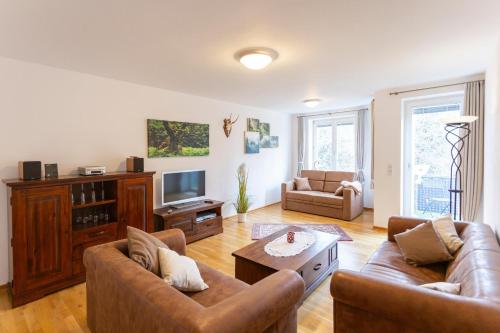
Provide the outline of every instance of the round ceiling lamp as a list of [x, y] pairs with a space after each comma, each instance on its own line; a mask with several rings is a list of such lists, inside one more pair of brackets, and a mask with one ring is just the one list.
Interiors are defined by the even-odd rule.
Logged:
[[314, 108], [314, 107], [318, 106], [321, 101], [321, 99], [317, 98], [313, 98], [311, 99], [307, 99], [303, 101], [303, 102], [306, 106], [310, 108]]
[[272, 62], [278, 58], [278, 53], [274, 50], [269, 48], [259, 47], [253, 47], [251, 48], [247, 48], [239, 51], [235, 54], [235, 58], [242, 64], [249, 69], [254, 70], [260, 70], [268, 66]]

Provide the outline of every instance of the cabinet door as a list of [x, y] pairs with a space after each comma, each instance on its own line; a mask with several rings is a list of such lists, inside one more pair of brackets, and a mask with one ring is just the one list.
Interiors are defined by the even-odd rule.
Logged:
[[136, 178], [120, 180], [119, 185], [119, 238], [126, 238], [126, 227], [131, 226], [149, 232], [154, 232], [153, 217], [153, 191], [152, 180], [151, 176], [146, 178]]
[[35, 289], [71, 276], [72, 272], [71, 261], [71, 240], [70, 233], [71, 227], [69, 193], [69, 186], [56, 186], [48, 188], [36, 188], [13, 191], [13, 210], [13, 223], [12, 227], [13, 233], [14, 290], [18, 292]]

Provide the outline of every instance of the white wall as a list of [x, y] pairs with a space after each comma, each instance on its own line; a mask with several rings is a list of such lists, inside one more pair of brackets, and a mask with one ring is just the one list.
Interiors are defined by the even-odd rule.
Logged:
[[470, 80], [483, 79], [483, 74], [441, 82], [433, 82], [416, 86], [400, 87], [376, 92], [374, 96], [375, 100], [374, 113], [375, 120], [374, 151], [375, 158], [374, 163], [374, 226], [386, 228], [390, 216], [402, 214], [402, 179], [403, 175], [402, 166], [402, 158], [403, 104], [404, 100], [423, 96], [445, 94], [461, 90], [464, 86], [455, 86], [421, 91], [396, 95], [388, 95], [393, 91], [400, 91], [462, 82]]
[[[83, 165], [105, 165], [109, 171], [124, 170], [124, 160], [128, 155], [145, 156], [147, 151], [146, 118], [205, 123], [210, 123], [210, 155], [206, 157], [192, 157], [145, 159], [145, 169], [156, 171], [155, 184], [155, 206], [159, 205], [161, 188], [159, 174], [163, 170], [174, 170], [204, 168], [207, 172], [207, 197], [228, 201], [233, 200], [236, 190], [235, 172], [241, 162], [247, 163], [249, 170], [249, 192], [253, 197], [253, 208], [280, 201], [280, 183], [291, 177], [291, 119], [290, 115], [148, 87], [4, 58], [0, 58], [0, 120], [0, 178], [17, 178], [17, 162], [21, 160], [40, 160], [44, 163], [57, 162], [60, 174], [74, 173], [77, 167]], [[280, 147], [276, 149], [262, 149], [260, 154], [246, 155], [244, 151], [243, 131], [246, 129], [246, 117], [258, 118], [271, 124], [271, 135], [279, 135]], [[8, 251], [6, 187], [2, 184], [0, 188], [0, 279], [0, 285], [7, 282], [7, 255]], [[226, 138], [222, 129], [222, 120], [231, 114], [239, 116], [239, 121], [234, 125], [230, 138]], [[234, 213], [232, 205], [227, 204], [223, 212], [226, 216]]]
[[483, 220], [492, 226], [500, 240], [500, 224], [498, 204], [498, 200], [500, 197], [500, 154], [497, 152], [500, 145], [500, 40], [497, 49], [497, 50], [486, 73], [486, 86], [485, 125], [485, 130], [484, 183]]

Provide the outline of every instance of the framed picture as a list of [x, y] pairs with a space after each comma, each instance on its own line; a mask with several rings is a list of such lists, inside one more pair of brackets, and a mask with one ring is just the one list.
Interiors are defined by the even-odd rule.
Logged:
[[209, 125], [205, 124], [171, 121], [148, 119], [147, 122], [148, 148], [148, 158], [165, 157], [192, 156], [204, 156], [209, 155]]
[[252, 132], [258, 132], [260, 131], [259, 126], [260, 122], [259, 119], [249, 118], [247, 118], [247, 131]]
[[245, 133], [245, 153], [248, 154], [255, 154], [260, 152], [260, 133], [258, 132], [252, 132], [248, 131], [246, 132]]
[[268, 123], [262, 123], [262, 121], [259, 125], [260, 139], [260, 147], [263, 148], [269, 148], [271, 147], [270, 140], [270, 124]]
[[279, 146], [279, 136], [270, 136], [270, 148], [278, 148]]

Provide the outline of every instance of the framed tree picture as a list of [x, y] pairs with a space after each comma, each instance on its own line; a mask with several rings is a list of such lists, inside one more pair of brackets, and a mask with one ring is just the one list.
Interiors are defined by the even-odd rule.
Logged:
[[204, 156], [209, 155], [209, 125], [205, 124], [171, 121], [148, 119], [147, 122], [148, 148], [148, 158], [165, 157], [190, 156]]

